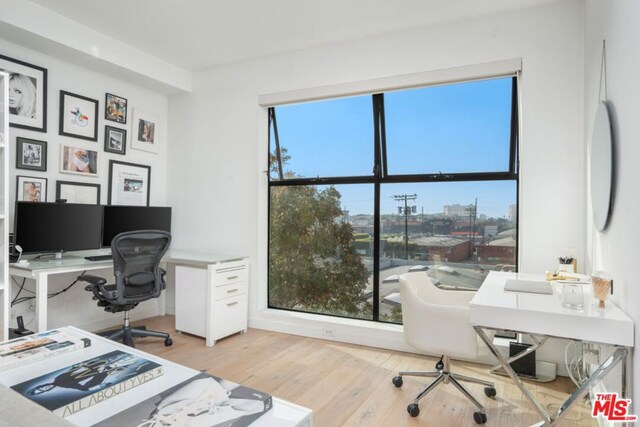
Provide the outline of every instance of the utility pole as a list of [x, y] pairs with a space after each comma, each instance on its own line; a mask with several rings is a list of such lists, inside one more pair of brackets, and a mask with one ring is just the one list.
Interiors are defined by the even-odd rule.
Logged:
[[405, 194], [401, 195], [394, 195], [394, 199], [397, 201], [404, 201], [404, 208], [401, 206], [398, 207], [399, 211], [404, 212], [405, 222], [405, 258], [409, 261], [409, 255], [408, 246], [409, 242], [408, 233], [408, 217], [411, 212], [416, 212], [416, 206], [409, 207], [407, 202], [410, 200], [416, 200], [418, 195], [414, 194], [410, 195]]

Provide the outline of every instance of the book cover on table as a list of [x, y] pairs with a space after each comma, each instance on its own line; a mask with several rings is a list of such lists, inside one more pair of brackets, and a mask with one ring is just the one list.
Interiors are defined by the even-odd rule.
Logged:
[[273, 403], [271, 395], [216, 377], [207, 374], [201, 373], [142, 402], [114, 415], [94, 425], [97, 427], [180, 427], [184, 426], [213, 427], [243, 427], [248, 426], [272, 409]]
[[24, 396], [59, 415], [64, 418], [84, 409], [88, 408], [163, 375], [162, 365], [122, 351], [117, 350], [86, 360], [15, 385], [11, 388]]
[[17, 338], [1, 343], [0, 344], [0, 371], [2, 371], [25, 365], [36, 361], [85, 348], [91, 345], [91, 340], [88, 338], [80, 337], [72, 333], [65, 328], [62, 328]]

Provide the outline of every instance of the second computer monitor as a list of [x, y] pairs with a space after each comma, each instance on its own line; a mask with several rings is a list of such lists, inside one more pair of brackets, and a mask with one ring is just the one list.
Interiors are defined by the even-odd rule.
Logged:
[[123, 232], [143, 230], [161, 230], [171, 232], [171, 207], [149, 207], [127, 206], [104, 206], [103, 233], [103, 240], [102, 245], [106, 247], [110, 246], [113, 238], [117, 235]]

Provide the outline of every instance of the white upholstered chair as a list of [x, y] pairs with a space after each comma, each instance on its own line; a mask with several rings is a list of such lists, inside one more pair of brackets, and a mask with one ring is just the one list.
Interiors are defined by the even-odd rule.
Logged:
[[474, 414], [474, 420], [479, 424], [484, 424], [487, 419], [484, 408], [465, 388], [460, 382], [466, 382], [484, 385], [487, 397], [495, 397], [496, 391], [493, 383], [461, 375], [453, 374], [450, 370], [450, 358], [470, 360], [477, 360], [484, 348], [469, 322], [469, 303], [476, 293], [467, 291], [444, 290], [434, 286], [426, 272], [412, 272], [401, 275], [400, 282], [404, 335], [407, 343], [425, 353], [435, 355], [442, 355], [441, 359], [436, 365], [436, 372], [401, 372], [392, 380], [395, 387], [402, 387], [402, 376], [415, 376], [435, 378], [433, 382], [422, 391], [406, 409], [413, 418], [419, 414], [418, 401], [441, 383], [451, 383], [479, 409]]

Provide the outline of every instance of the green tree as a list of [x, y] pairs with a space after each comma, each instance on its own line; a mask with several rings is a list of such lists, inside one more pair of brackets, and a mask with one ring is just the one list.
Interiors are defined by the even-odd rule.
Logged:
[[314, 186], [280, 186], [271, 188], [270, 202], [269, 295], [270, 305], [276, 307], [359, 317], [365, 317], [371, 305], [364, 302], [361, 297], [366, 288], [368, 277], [367, 269], [353, 246], [353, 230], [350, 224], [339, 219], [343, 214], [340, 204], [341, 195], [334, 187], [318, 188]]

